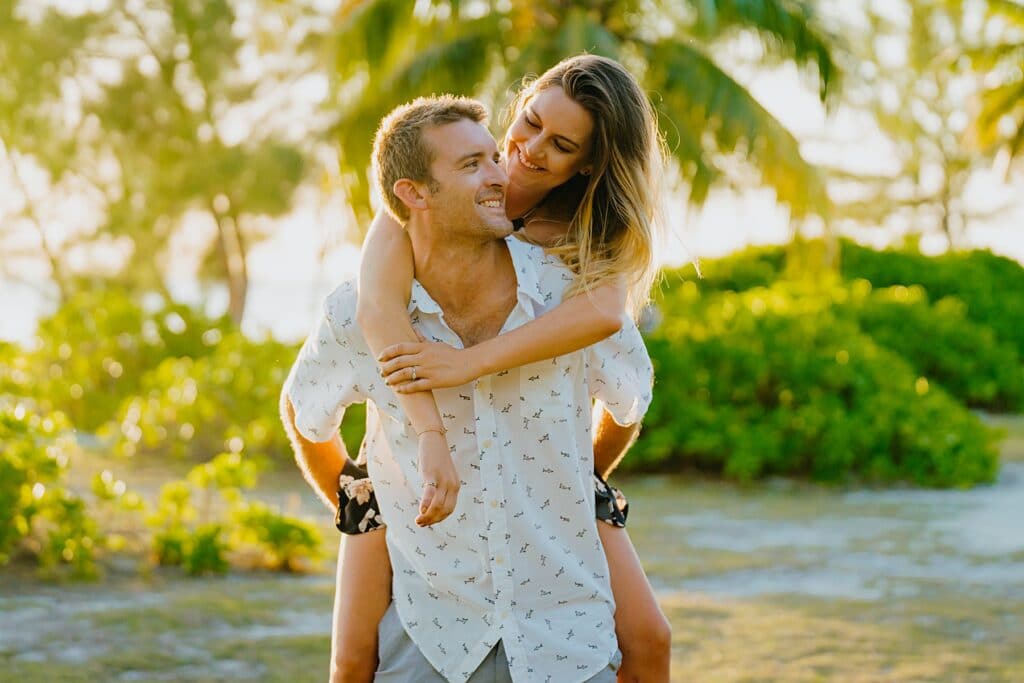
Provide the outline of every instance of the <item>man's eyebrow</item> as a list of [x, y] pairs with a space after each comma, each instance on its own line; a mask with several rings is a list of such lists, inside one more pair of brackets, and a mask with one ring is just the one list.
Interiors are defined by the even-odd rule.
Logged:
[[[577, 149], [581, 148], [581, 145], [567, 136], [559, 134], [552, 136], [560, 139]], [[541, 117], [537, 114], [536, 110], [531, 107], [527, 107], [527, 112], [530, 114], [540, 122], [543, 123]]]
[[481, 158], [487, 155], [482, 151], [478, 151], [472, 153], [466, 154], [460, 157], [456, 160], [455, 165], [460, 165], [465, 162], [474, 159]]

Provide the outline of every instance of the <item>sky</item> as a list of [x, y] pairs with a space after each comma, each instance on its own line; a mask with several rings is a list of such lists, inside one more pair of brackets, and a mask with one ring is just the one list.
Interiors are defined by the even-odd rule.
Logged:
[[[297, 196], [294, 211], [276, 221], [273, 236], [252, 249], [249, 262], [251, 281], [245, 330], [257, 336], [267, 333], [291, 342], [304, 336], [315, 319], [321, 300], [334, 286], [356, 274], [359, 248], [345, 232], [350, 214], [341, 201], [305, 187]], [[795, 66], [758, 67], [743, 59], [745, 46], [739, 43], [735, 61], [725, 66], [801, 143], [801, 151], [811, 163], [828, 163], [863, 173], [890, 174], [895, 168], [890, 144], [868, 116], [841, 106], [828, 113], [819, 101], [811, 83], [801, 78]], [[788, 210], [776, 202], [771, 189], [714, 190], [702, 209], [687, 208], [682, 198], [671, 198], [666, 212], [672, 237], [660, 256], [663, 263], [675, 266], [696, 257], [717, 257], [751, 244], [785, 243], [791, 236]], [[991, 249], [1024, 263], [1024, 203], [1019, 176], [1016, 184], [1004, 182], [995, 171], [984, 171], [974, 174], [965, 192], [966, 201], [977, 209], [1006, 206], [995, 218], [971, 223], [965, 246]], [[41, 290], [46, 281], [46, 266], [41, 262], [28, 283], [0, 282], [0, 339], [29, 342], [38, 317], [49, 312], [51, 305]], [[202, 293], [194, 279], [189, 243], [204, 239], [209, 226], [199, 219], [188, 221], [175, 249], [170, 287], [182, 299], [204, 305], [213, 313], [226, 309], [226, 292]], [[296, 97], [314, 102], [324, 96], [326, 80], [313, 77], [297, 85]], [[883, 247], [894, 234], [875, 229], [848, 233], [859, 241]], [[54, 212], [80, 213], [89, 210], [88, 199], [54, 199]], [[924, 237], [920, 245], [926, 253], [945, 249], [945, 239], [936, 234]], [[24, 244], [29, 247], [36, 237], [26, 234]], [[108, 245], [106, 253], [117, 253], [117, 245]], [[59, 230], [60, 219], [50, 229]]]

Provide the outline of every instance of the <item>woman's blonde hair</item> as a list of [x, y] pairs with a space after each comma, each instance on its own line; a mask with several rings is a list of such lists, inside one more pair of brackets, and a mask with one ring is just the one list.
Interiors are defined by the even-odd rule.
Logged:
[[551, 87], [558, 87], [593, 115], [594, 127], [589, 175], [579, 174], [554, 190], [544, 199], [543, 206], [568, 220], [570, 227], [561, 242], [550, 250], [561, 258], [577, 276], [565, 296], [589, 291], [598, 286], [621, 279], [627, 286], [629, 311], [636, 317], [646, 304], [657, 273], [655, 250], [660, 241], [660, 189], [664, 163], [664, 145], [657, 126], [654, 109], [634, 77], [617, 61], [594, 55], [580, 55], [562, 61], [534, 80], [527, 82], [511, 104], [510, 115], [514, 119], [536, 93]]

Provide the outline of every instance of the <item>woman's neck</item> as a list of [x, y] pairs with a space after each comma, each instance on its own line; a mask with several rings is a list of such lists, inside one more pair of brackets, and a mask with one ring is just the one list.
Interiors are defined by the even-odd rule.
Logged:
[[510, 185], [507, 190], [505, 203], [507, 216], [511, 219], [519, 218], [540, 204], [549, 191], [545, 190], [539, 190], [532, 188], [520, 188]]

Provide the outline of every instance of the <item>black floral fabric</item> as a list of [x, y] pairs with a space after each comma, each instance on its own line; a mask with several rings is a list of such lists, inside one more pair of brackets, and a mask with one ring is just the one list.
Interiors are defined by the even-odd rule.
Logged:
[[[336, 526], [343, 533], [352, 535], [375, 531], [385, 527], [372, 483], [365, 468], [350, 459], [346, 459], [343, 471], [339, 478], [338, 492], [339, 504], [335, 519]], [[628, 502], [621, 490], [611, 486], [595, 470], [593, 477], [596, 507], [596, 519], [619, 528], [625, 527], [628, 513]]]

